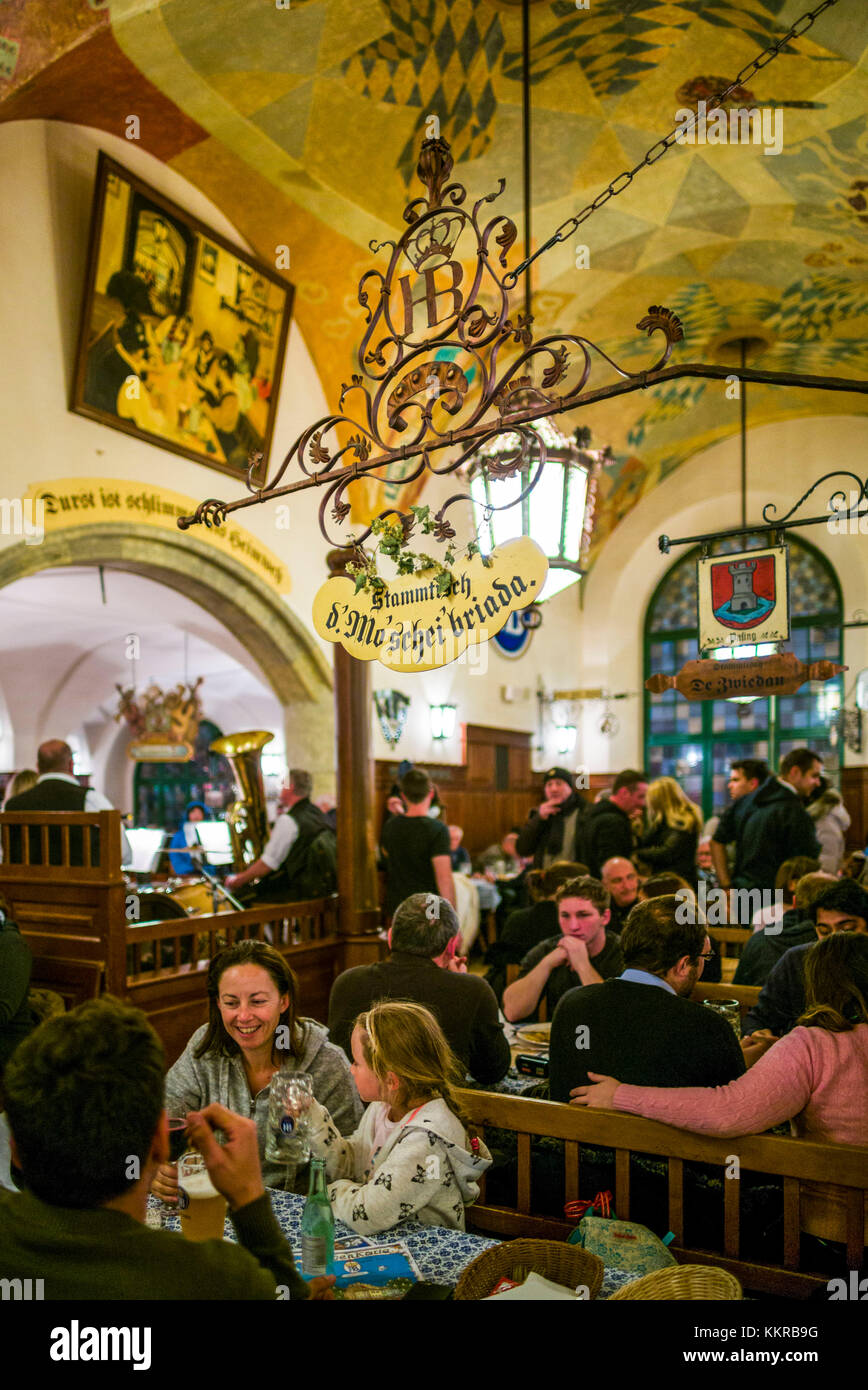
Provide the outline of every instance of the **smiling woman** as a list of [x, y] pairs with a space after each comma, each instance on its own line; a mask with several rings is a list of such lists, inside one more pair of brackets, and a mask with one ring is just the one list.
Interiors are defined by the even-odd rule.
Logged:
[[[320, 1025], [298, 1015], [298, 985], [294, 974], [278, 951], [262, 941], [240, 941], [217, 955], [210, 965], [208, 980], [209, 1022], [193, 1034], [185, 1050], [166, 1076], [166, 1104], [172, 1114], [185, 1114], [216, 1101], [256, 1121], [264, 1182], [269, 1186], [289, 1190], [304, 1186], [293, 1163], [274, 1163], [265, 1158], [269, 1083], [275, 1072], [310, 1074], [316, 1099], [329, 1110], [342, 1133], [352, 1133], [361, 1114], [361, 1105], [344, 1052], [327, 1041], [327, 1030]], [[152, 1190], [165, 1200], [176, 1200], [177, 1180], [173, 1166], [163, 1166]]]

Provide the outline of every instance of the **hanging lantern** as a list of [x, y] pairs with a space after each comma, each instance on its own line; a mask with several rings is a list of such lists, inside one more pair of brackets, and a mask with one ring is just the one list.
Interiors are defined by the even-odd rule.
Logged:
[[[503, 433], [474, 453], [468, 468], [478, 539], [483, 554], [488, 554], [497, 546], [521, 534], [535, 540], [549, 560], [549, 573], [539, 601], [543, 601], [582, 578], [594, 520], [597, 474], [609, 451], [587, 451], [588, 430], [577, 430], [575, 439], [568, 438], [549, 417], [525, 423], [522, 428], [538, 436], [547, 460], [536, 483], [523, 498], [539, 466], [540, 449], [529, 449], [527, 459], [509, 476], [499, 475], [503, 463], [516, 454], [522, 444], [518, 434]], [[522, 407], [521, 393], [515, 393], [515, 408]]]

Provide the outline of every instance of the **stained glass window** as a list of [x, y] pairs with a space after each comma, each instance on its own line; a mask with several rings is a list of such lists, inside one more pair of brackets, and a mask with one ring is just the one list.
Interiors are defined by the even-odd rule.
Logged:
[[[728, 802], [726, 783], [732, 758], [759, 757], [777, 768], [780, 757], [795, 747], [810, 746], [823, 756], [826, 769], [834, 772], [840, 764], [840, 751], [829, 742], [829, 724], [842, 699], [841, 677], [829, 682], [804, 685], [794, 696], [690, 703], [673, 689], [661, 695], [645, 694], [646, 766], [650, 776], [673, 775], [708, 816]], [[791, 637], [780, 649], [794, 652], [804, 662], [826, 659], [841, 662], [841, 594], [835, 573], [821, 553], [803, 540], [788, 536]], [[650, 601], [646, 617], [645, 673], [676, 674], [687, 661], [698, 657], [696, 562], [700, 554], [698, 547], [674, 563]], [[716, 556], [769, 546], [768, 536], [751, 535], [724, 539], [712, 545]], [[743, 650], [740, 656], [754, 655], [754, 649]], [[758, 656], [775, 649], [763, 647]]]

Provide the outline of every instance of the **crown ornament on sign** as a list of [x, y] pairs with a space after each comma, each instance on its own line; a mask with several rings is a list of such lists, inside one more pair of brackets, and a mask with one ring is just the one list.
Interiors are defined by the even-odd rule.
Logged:
[[437, 257], [439, 264], [444, 264], [452, 260], [452, 256], [463, 227], [463, 219], [457, 215], [447, 214], [431, 222], [430, 225], [421, 227], [416, 235], [410, 238], [405, 245], [405, 253], [415, 269], [420, 270]]

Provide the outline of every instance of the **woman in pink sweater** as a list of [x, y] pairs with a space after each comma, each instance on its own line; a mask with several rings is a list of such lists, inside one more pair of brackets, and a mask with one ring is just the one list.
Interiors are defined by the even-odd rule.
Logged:
[[616, 1079], [588, 1073], [597, 1084], [573, 1089], [571, 1103], [631, 1112], [691, 1131], [729, 1137], [758, 1133], [789, 1119], [796, 1134], [805, 1138], [868, 1146], [868, 937], [845, 931], [822, 940], [808, 953], [805, 969], [806, 1007], [797, 1027], [774, 1044], [744, 1075], [722, 1087], [654, 1088], [620, 1084]]

